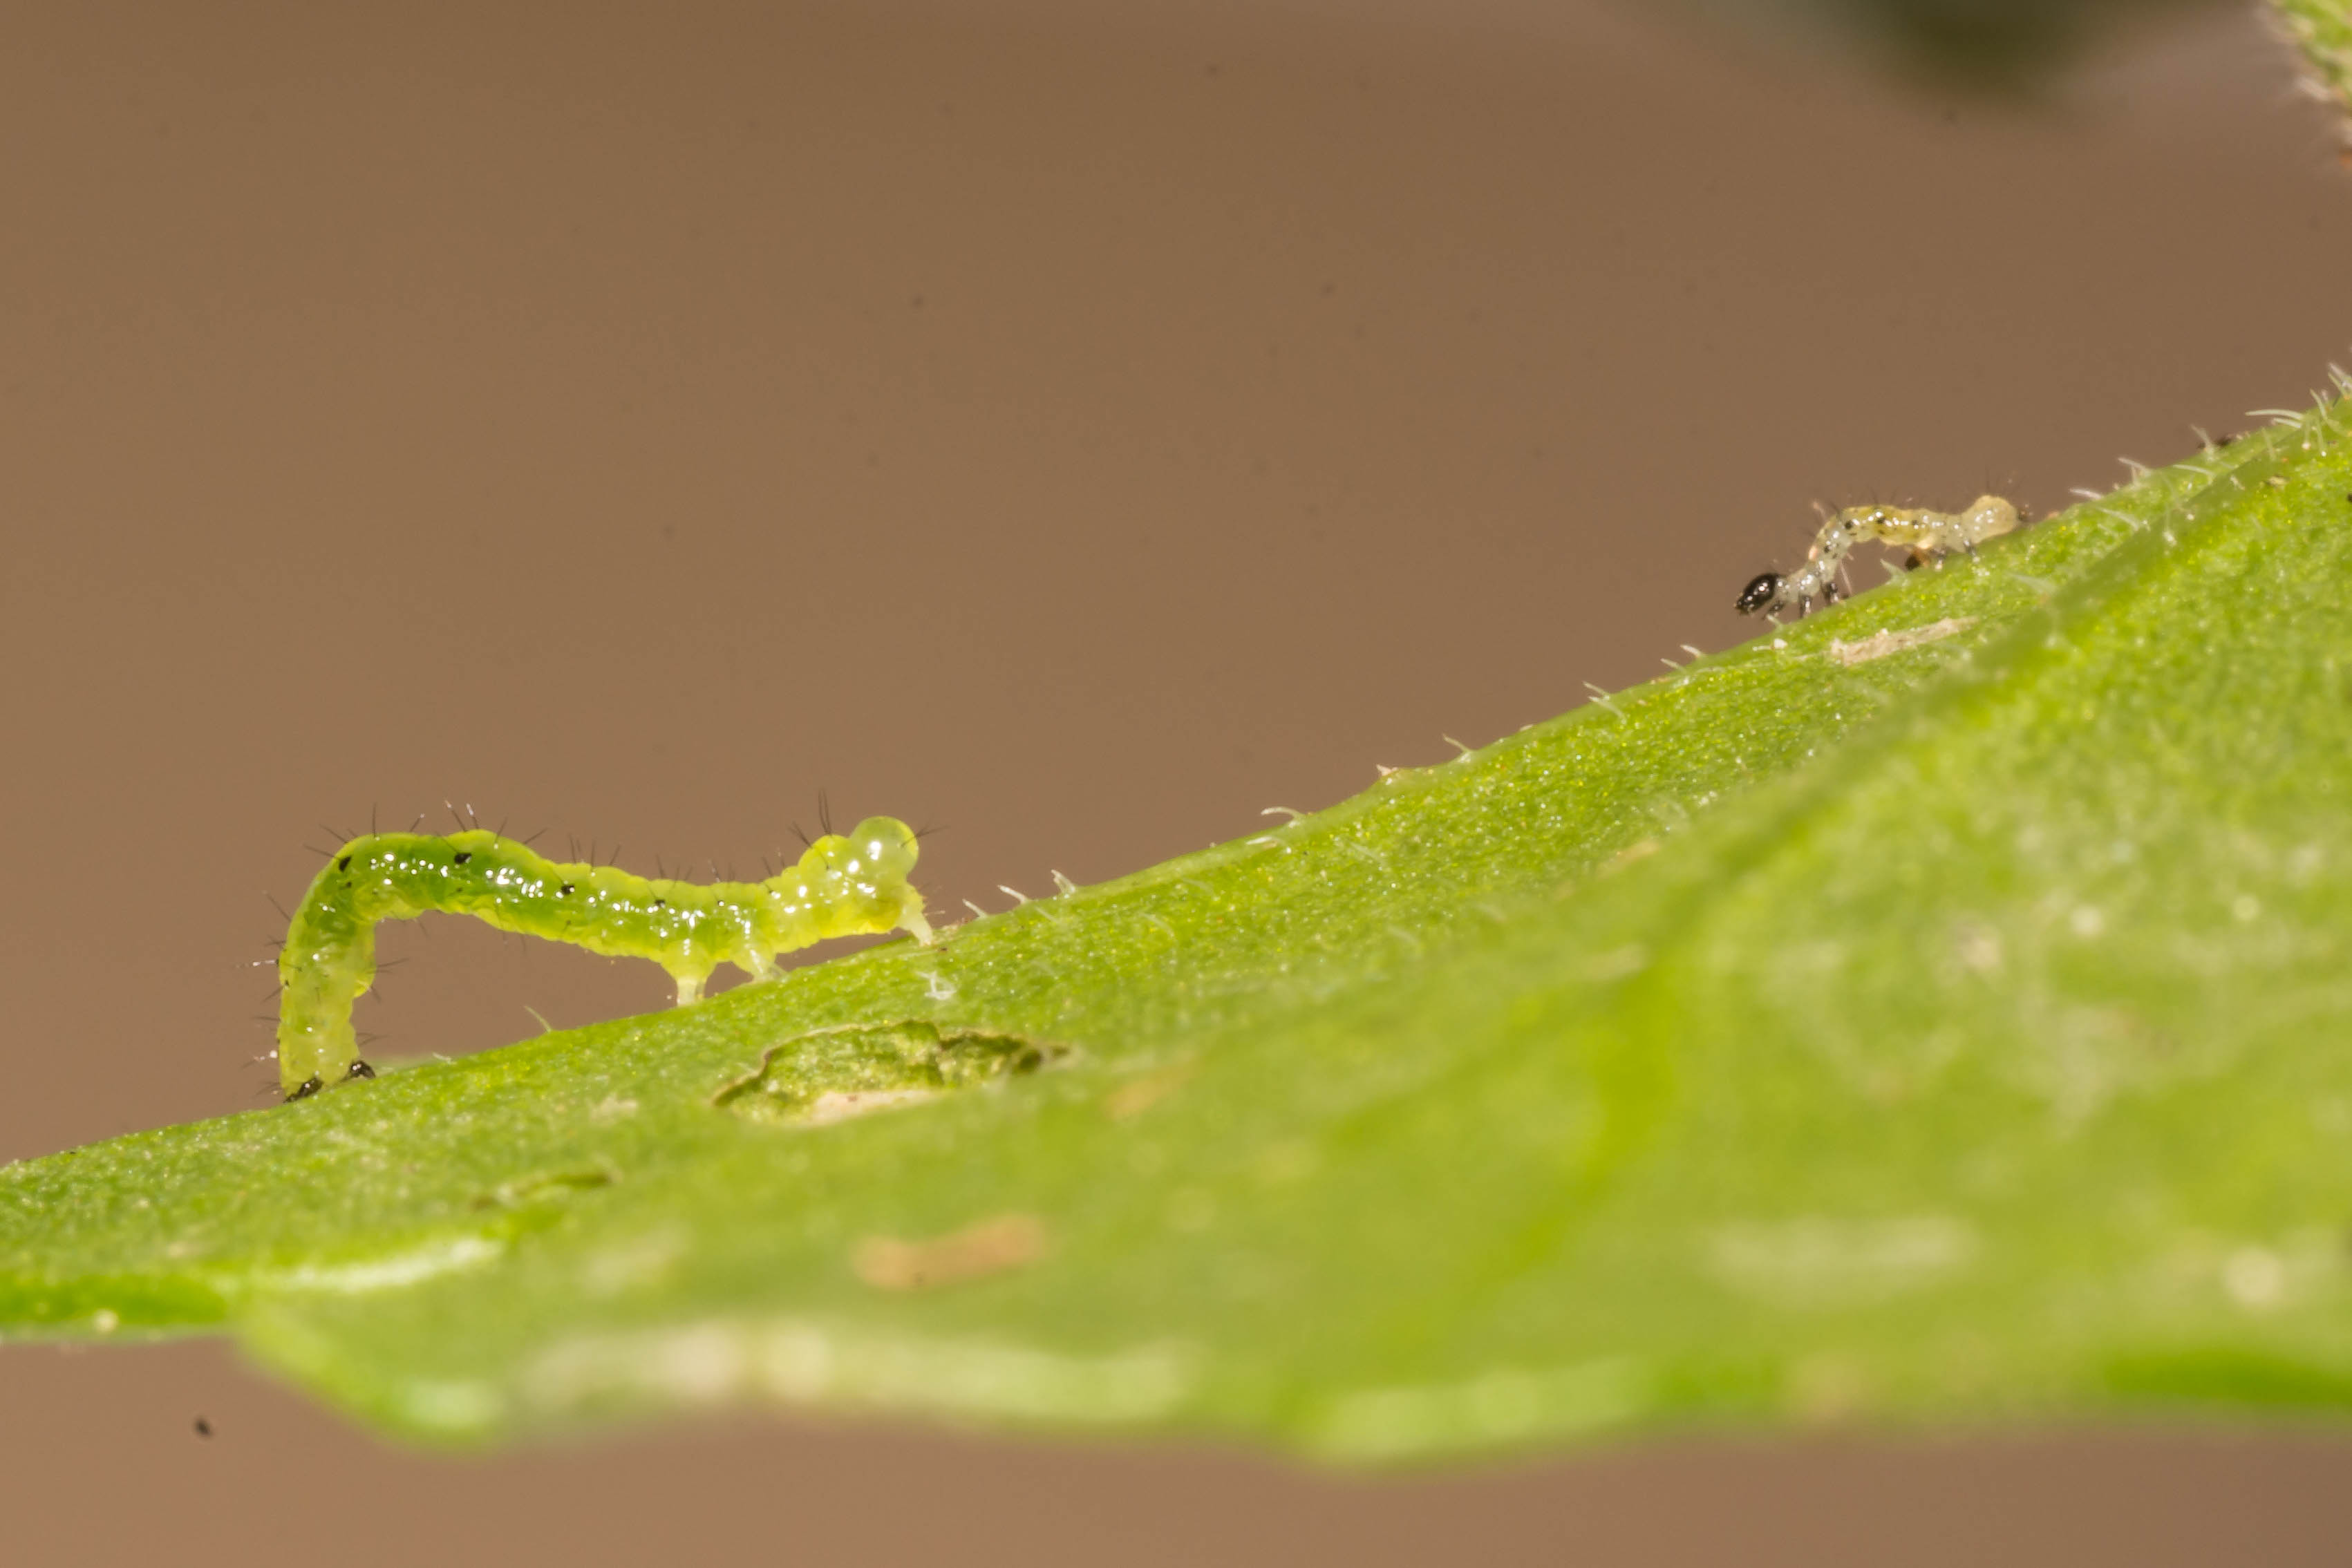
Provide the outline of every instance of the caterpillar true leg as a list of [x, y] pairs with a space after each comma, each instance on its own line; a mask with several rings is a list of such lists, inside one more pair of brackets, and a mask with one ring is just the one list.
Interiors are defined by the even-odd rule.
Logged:
[[2013, 530], [2021, 524], [2017, 508], [2006, 499], [1988, 494], [1959, 513], [1874, 506], [1849, 507], [1824, 523], [1801, 569], [1788, 576], [1768, 571], [1749, 581], [1734, 604], [1739, 613], [1777, 612], [1792, 608], [1808, 614], [1816, 597], [1828, 605], [1843, 596], [1837, 579], [1853, 547], [1865, 539], [1907, 548], [1913, 566], [1959, 549], [1973, 555], [1980, 542]]
[[652, 958], [673, 975], [681, 1006], [695, 1001], [717, 965], [732, 962], [760, 978], [773, 973], [775, 956], [831, 936], [906, 930], [926, 944], [932, 940], [920, 895], [907, 881], [918, 856], [916, 834], [895, 818], [867, 818], [846, 836], [828, 832], [812, 843], [797, 863], [763, 883], [700, 884], [634, 875], [611, 865], [551, 862], [522, 844], [478, 829], [445, 836], [373, 832], [345, 843], [320, 872], [292, 917], [278, 963], [281, 991], [278, 1052], [282, 1089], [289, 1101], [374, 1072], [359, 1056], [350, 1010], [373, 979], [375, 923], [437, 912], [472, 915], [501, 929], [582, 946], [603, 955]]

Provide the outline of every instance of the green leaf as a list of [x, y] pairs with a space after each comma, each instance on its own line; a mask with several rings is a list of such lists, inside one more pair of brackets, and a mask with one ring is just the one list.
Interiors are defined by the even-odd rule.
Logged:
[[1239, 842], [961, 926], [930, 949], [898, 941], [684, 1009], [413, 1066], [301, 1103], [0, 1167], [0, 1323], [57, 1335], [227, 1326], [261, 1359], [387, 1427], [451, 1441], [714, 1402], [788, 1401], [1075, 1427], [1211, 1428], [1358, 1460], [1426, 1456], [1675, 1423], [2078, 1415], [2153, 1406], [2344, 1406], [2352, 1376], [2352, 453], [2342, 403], [2273, 427], [1746, 646]]
[[2352, 0], [2275, 0], [2275, 8], [2288, 34], [2301, 50], [2313, 71], [2306, 82], [2316, 96], [2333, 100], [2340, 111], [2352, 116]]

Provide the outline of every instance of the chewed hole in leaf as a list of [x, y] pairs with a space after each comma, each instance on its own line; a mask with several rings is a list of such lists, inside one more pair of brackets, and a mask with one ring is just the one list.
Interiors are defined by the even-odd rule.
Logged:
[[923, 1020], [898, 1019], [830, 1027], [794, 1036], [768, 1049], [758, 1070], [727, 1085], [713, 1098], [717, 1106], [751, 1120], [814, 1127], [905, 1106], [1037, 1069], [1066, 1054], [1066, 1048], [1022, 1037], [972, 1030], [943, 1029]]

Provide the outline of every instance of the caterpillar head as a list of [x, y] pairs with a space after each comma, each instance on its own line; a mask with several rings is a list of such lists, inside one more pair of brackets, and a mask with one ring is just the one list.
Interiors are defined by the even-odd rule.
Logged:
[[800, 860], [800, 870], [837, 881], [850, 881], [877, 886], [902, 885], [917, 860], [916, 836], [902, 821], [884, 816], [864, 820], [846, 834], [828, 832], [813, 841]]
[[904, 822], [890, 817], [872, 817], [860, 821], [846, 839], [856, 861], [873, 880], [885, 885], [904, 883], [911, 873], [919, 854], [917, 836]]
[[1735, 607], [1740, 614], [1750, 614], [1768, 609], [1777, 601], [1783, 585], [1783, 580], [1779, 574], [1768, 571], [1755, 578], [1738, 595]]
[[904, 886], [919, 854], [915, 834], [903, 821], [885, 816], [864, 820], [846, 834], [826, 833], [813, 841], [802, 857], [797, 869], [804, 875], [814, 875], [836, 883], [851, 883], [879, 888]]
[[1979, 497], [1962, 517], [1961, 532], [1966, 542], [1969, 545], [2012, 532], [2026, 519], [2022, 511], [2004, 497], [1989, 495]]

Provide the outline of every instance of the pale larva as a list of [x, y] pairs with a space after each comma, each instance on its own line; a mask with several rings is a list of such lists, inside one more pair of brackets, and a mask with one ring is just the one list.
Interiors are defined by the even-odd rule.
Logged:
[[1990, 495], [1980, 497], [1961, 513], [1943, 513], [1927, 509], [1870, 506], [1848, 507], [1823, 525], [1803, 567], [1787, 577], [1769, 571], [1756, 577], [1741, 592], [1735, 605], [1739, 613], [1776, 612], [1794, 607], [1801, 614], [1810, 612], [1816, 599], [1826, 606], [1840, 598], [1838, 576], [1851, 549], [1864, 538], [1909, 549], [1913, 565], [1959, 549], [1973, 553], [1979, 542], [2014, 530], [2021, 523], [2017, 508], [2005, 498]]
[[702, 884], [635, 875], [613, 866], [551, 862], [522, 844], [480, 830], [452, 834], [373, 833], [353, 839], [330, 858], [294, 914], [278, 962], [281, 999], [277, 1047], [282, 1087], [289, 1101], [374, 1071], [360, 1057], [350, 1013], [374, 977], [374, 924], [436, 912], [472, 915], [501, 929], [582, 946], [600, 955], [652, 958], [676, 978], [679, 1004], [696, 1001], [709, 975], [724, 961], [764, 978], [777, 956], [832, 936], [905, 930], [925, 944], [932, 940], [920, 895], [907, 881], [918, 856], [917, 835], [896, 819], [875, 816], [845, 836], [827, 833], [812, 843], [796, 865], [764, 882]]

